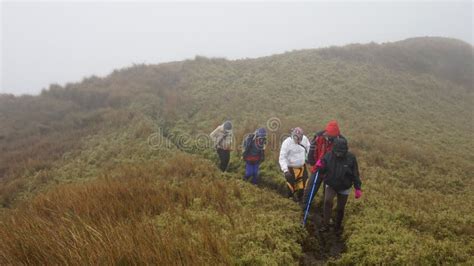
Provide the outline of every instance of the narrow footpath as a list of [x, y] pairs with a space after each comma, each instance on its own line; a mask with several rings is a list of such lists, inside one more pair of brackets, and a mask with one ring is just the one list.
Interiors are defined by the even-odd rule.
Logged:
[[303, 252], [304, 254], [300, 261], [300, 265], [324, 265], [329, 259], [336, 259], [344, 252], [346, 247], [345, 242], [342, 236], [338, 236], [331, 230], [327, 232], [321, 233], [318, 230], [322, 224], [323, 217], [322, 216], [322, 202], [317, 201], [313, 201], [313, 205], [310, 214], [306, 227], [308, 231], [308, 236], [302, 244]]

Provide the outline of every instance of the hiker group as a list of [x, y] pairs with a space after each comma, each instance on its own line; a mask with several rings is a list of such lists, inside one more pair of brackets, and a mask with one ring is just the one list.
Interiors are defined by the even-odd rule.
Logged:
[[[345, 207], [352, 187], [355, 187], [355, 199], [362, 197], [361, 184], [356, 156], [349, 151], [347, 139], [341, 135], [337, 121], [330, 121], [324, 130], [317, 132], [310, 141], [304, 134], [303, 130], [299, 127], [293, 128], [289, 136], [282, 142], [279, 155], [279, 165], [285, 179], [288, 189], [288, 198], [298, 202], [305, 212], [304, 222], [305, 224], [311, 203], [323, 184], [323, 225], [319, 230], [323, 232], [334, 226], [335, 233], [340, 233], [342, 229], [342, 223]], [[265, 147], [267, 140], [267, 133], [265, 128], [257, 128], [253, 133], [247, 134], [242, 145], [242, 158], [245, 162], [245, 172], [244, 179], [255, 184], [259, 184], [259, 168], [265, 157]], [[222, 172], [227, 170], [233, 138], [231, 121], [226, 121], [215, 129], [210, 135], [214, 143], [220, 162], [219, 166]], [[335, 223], [330, 223], [334, 198], [337, 198]], [[309, 167], [309, 175], [307, 164]]]

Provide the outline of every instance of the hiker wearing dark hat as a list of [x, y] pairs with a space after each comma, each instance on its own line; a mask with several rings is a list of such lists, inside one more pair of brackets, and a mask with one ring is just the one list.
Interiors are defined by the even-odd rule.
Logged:
[[340, 138], [334, 140], [334, 146], [331, 152], [327, 153], [322, 159], [317, 162], [319, 171], [320, 171], [326, 175], [325, 182], [326, 190], [324, 200], [324, 220], [323, 225], [320, 229], [321, 232], [327, 231], [332, 212], [334, 198], [337, 197], [335, 228], [336, 233], [340, 233], [342, 229], [342, 223], [346, 204], [352, 185], [355, 189], [355, 198], [357, 199], [362, 196], [361, 185], [357, 161], [355, 155], [348, 151], [348, 145], [345, 139]]
[[315, 163], [324, 157], [323, 156], [332, 150], [334, 145], [334, 140], [339, 139], [346, 139], [340, 134], [340, 130], [337, 121], [333, 120], [326, 125], [325, 130], [316, 133], [311, 143], [310, 149], [308, 154], [308, 158], [307, 162], [311, 165], [311, 175], [307, 182], [306, 187], [304, 193], [303, 207], [306, 207], [307, 204], [313, 200], [322, 183], [323, 183], [324, 176], [321, 172], [317, 177], [315, 188], [311, 199], [309, 199], [310, 195], [311, 195], [310, 191], [312, 187], [313, 183], [316, 178], [318, 170], [318, 165]]
[[214, 143], [214, 147], [215, 147], [220, 160], [219, 168], [220, 168], [222, 172], [225, 172], [229, 163], [233, 135], [232, 134], [232, 123], [229, 121], [225, 121], [222, 125], [218, 126], [210, 135], [211, 139]]
[[307, 178], [307, 172], [305, 164], [305, 160], [310, 144], [308, 138], [304, 136], [302, 128], [297, 127], [297, 128], [292, 129], [291, 136], [289, 137], [282, 143], [280, 152], [279, 161], [280, 166], [286, 180], [288, 189], [288, 193], [289, 198], [293, 198], [294, 201], [301, 202], [305, 185]]
[[243, 146], [243, 159], [246, 163], [245, 173], [244, 180], [248, 180], [251, 179], [251, 182], [255, 185], [259, 183], [259, 168], [260, 164], [264, 161], [265, 155], [265, 150], [266, 140], [267, 134], [265, 128], [259, 128], [253, 134], [248, 134], [244, 141]]

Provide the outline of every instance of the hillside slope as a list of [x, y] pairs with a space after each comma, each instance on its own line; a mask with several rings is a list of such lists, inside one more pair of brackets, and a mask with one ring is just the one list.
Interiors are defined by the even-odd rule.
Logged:
[[[278, 170], [277, 159], [280, 140], [292, 126], [301, 126], [310, 136], [332, 119], [337, 119], [360, 163], [364, 194], [363, 200], [349, 202], [344, 234], [347, 250], [339, 257], [330, 260], [337, 263], [401, 264], [412, 263], [472, 263], [474, 259], [473, 202], [474, 143], [471, 139], [473, 123], [473, 47], [456, 40], [437, 38], [414, 38], [394, 43], [359, 45], [297, 51], [262, 58], [231, 61], [198, 57], [193, 60], [156, 65], [139, 65], [116, 71], [104, 78], [92, 77], [64, 87], [54, 85], [39, 96], [0, 96], [0, 170], [1, 222], [0, 259], [10, 263], [33, 261], [43, 264], [60, 243], [84, 248], [78, 256], [83, 263], [101, 263], [97, 259], [107, 253], [107, 262], [133, 261], [148, 262], [165, 257], [171, 261], [210, 263], [298, 263], [302, 251], [299, 245], [305, 235], [298, 226], [300, 218], [297, 207], [268, 189], [284, 190], [284, 183]], [[234, 121], [237, 143], [256, 126], [268, 126], [271, 130], [267, 160], [262, 167], [263, 182], [268, 188], [256, 188], [237, 180], [243, 169], [238, 150], [232, 155], [229, 174], [221, 176], [209, 160], [216, 160], [212, 148], [202, 146], [199, 139], [228, 117]], [[139, 195], [146, 194], [141, 211], [129, 213], [139, 202], [114, 197], [116, 212], [107, 212], [110, 206], [93, 203], [103, 201], [100, 194], [130, 193], [120, 187], [123, 182]], [[105, 244], [100, 239], [106, 236], [119, 236], [129, 225], [136, 229], [141, 223], [150, 225], [140, 238], [122, 240], [136, 242], [140, 248], [121, 256], [128, 247], [110, 237]], [[164, 253], [155, 253], [163, 247], [144, 244], [147, 235], [153, 234], [156, 241], [168, 241], [161, 229], [176, 233], [182, 240]], [[162, 203], [160, 187], [168, 191], [171, 202]], [[185, 239], [192, 230], [197, 230], [196, 242], [188, 243]], [[168, 219], [181, 219], [186, 229], [180, 229]], [[66, 254], [53, 259], [59, 263], [71, 262]], [[54, 237], [48, 238], [49, 229], [62, 227]], [[76, 239], [71, 226], [84, 238]], [[93, 207], [75, 207], [78, 201]], [[28, 221], [43, 225], [33, 229]], [[68, 215], [77, 217], [63, 224]], [[56, 209], [54, 218], [46, 210]], [[117, 211], [127, 220], [117, 219]], [[72, 198], [64, 204], [59, 198]], [[23, 252], [11, 242], [23, 246]], [[196, 190], [185, 190], [191, 184]], [[98, 239], [88, 228], [99, 234]], [[40, 240], [44, 245], [35, 247]]]

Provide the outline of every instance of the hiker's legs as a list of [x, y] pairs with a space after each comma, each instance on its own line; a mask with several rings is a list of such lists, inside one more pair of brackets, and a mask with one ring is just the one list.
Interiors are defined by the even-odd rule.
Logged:
[[323, 190], [322, 193], [322, 198], [325, 199], [326, 190], [326, 186], [324, 180], [324, 176], [321, 177], [321, 182], [320, 186], [322, 185]]
[[304, 190], [302, 189], [300, 189], [295, 192], [296, 196], [296, 201], [301, 205], [303, 200], [303, 196]]
[[218, 157], [219, 155], [220, 163], [219, 167], [223, 173], [224, 172], [225, 172], [227, 168], [230, 158], [230, 152], [229, 150], [217, 149]]
[[226, 171], [230, 160], [230, 150], [224, 150], [222, 159], [221, 164], [221, 169], [224, 173]]
[[342, 223], [343, 220], [345, 207], [348, 199], [348, 195], [338, 194], [337, 195], [337, 199], [336, 214], [335, 229], [340, 231]]
[[246, 162], [246, 170], [244, 178], [244, 180], [248, 181], [250, 178], [250, 181], [254, 184], [258, 184], [259, 179], [258, 181], [259, 164], [257, 163], [253, 163]]
[[296, 180], [295, 189], [295, 194], [296, 198], [295, 200], [301, 204], [303, 203], [303, 199], [305, 187], [305, 184], [308, 178], [308, 177], [305, 165], [302, 168], [298, 168], [298, 174], [294, 174]]
[[[293, 197], [294, 191], [295, 183], [291, 183], [287, 182], [288, 193], [288, 197], [290, 198]], [[288, 169], [289, 173], [293, 176], [294, 179], [295, 177], [295, 175], [292, 167], [289, 167]]]
[[244, 180], [247, 181], [248, 181], [251, 176], [252, 178], [253, 173], [253, 169], [252, 165], [248, 162], [246, 162], [245, 169], [245, 173]]
[[311, 192], [312, 187], [316, 176], [316, 173], [313, 173], [308, 180], [305, 187], [303, 199], [304, 201], [304, 206], [305, 206], [309, 203], [307, 202], [312, 202], [320, 187], [322, 183], [322, 179], [321, 176], [318, 176], [318, 180], [316, 180], [315, 190], [314, 191], [311, 199], [309, 199]]
[[302, 166], [304, 167], [303, 176], [302, 175], [303, 181], [303, 183], [306, 188], [306, 186], [307, 182], [309, 178], [309, 177], [306, 165]]
[[324, 225], [329, 225], [329, 222], [331, 217], [333, 205], [333, 201], [337, 194], [336, 190], [335, 192], [331, 187], [326, 187], [325, 193], [324, 204]]
[[255, 163], [253, 166], [253, 175], [252, 182], [255, 186], [256, 185], [259, 183], [259, 163]]

